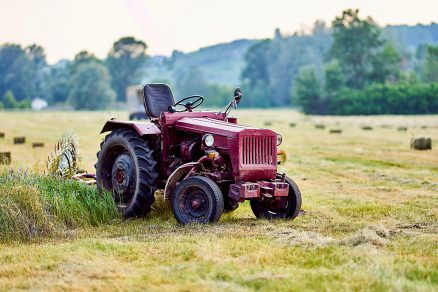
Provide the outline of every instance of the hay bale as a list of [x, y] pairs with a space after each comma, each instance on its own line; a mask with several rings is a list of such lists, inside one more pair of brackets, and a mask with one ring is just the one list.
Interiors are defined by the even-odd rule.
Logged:
[[431, 150], [432, 148], [432, 141], [431, 137], [421, 137], [415, 138], [414, 136], [411, 140], [411, 149], [420, 150]]
[[26, 138], [24, 137], [14, 137], [13, 142], [14, 140], [14, 144], [25, 144]]
[[342, 130], [340, 129], [330, 129], [329, 133], [332, 134], [341, 134], [342, 132]]
[[325, 125], [321, 124], [316, 124], [315, 127], [317, 129], [325, 129]]
[[362, 126], [361, 129], [365, 131], [369, 131], [373, 130], [373, 127], [369, 126]]
[[0, 152], [0, 165], [10, 165], [11, 163], [11, 152]]
[[41, 142], [34, 142], [33, 144], [32, 142], [32, 147], [35, 148], [44, 148], [45, 144]]
[[421, 128], [423, 129], [427, 129], [429, 127], [426, 125], [422, 125]]
[[296, 123], [289, 123], [289, 126], [292, 127], [296, 127]]
[[0, 138], [4, 138], [5, 137], [5, 133], [4, 132], [0, 132]]
[[267, 126], [272, 126], [272, 122], [265, 122], [264, 125]]
[[397, 130], [402, 132], [406, 132], [407, 131], [407, 127], [398, 127]]

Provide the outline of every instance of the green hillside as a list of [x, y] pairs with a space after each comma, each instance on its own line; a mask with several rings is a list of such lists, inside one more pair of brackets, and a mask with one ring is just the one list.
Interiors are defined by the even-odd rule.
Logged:
[[[210, 82], [230, 86], [240, 85], [240, 79], [241, 71], [245, 65], [244, 56], [248, 49], [260, 41], [254, 40], [241, 39], [228, 43], [224, 43], [206, 47], [190, 53], [183, 53], [175, 50], [171, 57], [159, 56], [154, 56], [150, 58], [144, 70], [144, 74], [143, 82], [160, 81], [166, 81], [172, 83], [177, 77], [178, 70], [185, 70], [191, 67], [195, 67], [202, 71], [203, 77]], [[398, 47], [404, 48], [413, 51], [419, 46], [425, 44], [438, 44], [438, 24], [433, 23], [429, 25], [418, 24], [414, 26], [402, 25], [388, 26], [384, 28], [385, 36], [397, 44]], [[301, 36], [294, 35], [283, 37], [283, 40], [294, 39]]]
[[240, 77], [240, 73], [244, 65], [244, 56], [249, 47], [258, 41], [242, 39], [227, 43], [202, 48], [194, 52], [185, 54], [181, 52], [175, 51], [171, 57], [155, 56], [150, 59], [145, 70], [145, 81], [149, 82], [156, 80], [173, 80], [178, 71], [192, 67], [196, 67], [200, 69], [204, 77], [211, 82], [226, 85], [238, 85]]

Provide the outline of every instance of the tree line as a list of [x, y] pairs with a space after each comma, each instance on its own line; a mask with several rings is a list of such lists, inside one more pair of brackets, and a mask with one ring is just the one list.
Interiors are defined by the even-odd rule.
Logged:
[[146, 51], [147, 47], [145, 43], [132, 37], [124, 37], [114, 43], [106, 58], [102, 61], [88, 51], [82, 51], [77, 54], [72, 61], [63, 60], [50, 67], [47, 63], [44, 48], [38, 45], [32, 45], [24, 48], [16, 44], [5, 44], [0, 47], [0, 108], [30, 108], [30, 101], [34, 98], [41, 98], [53, 105], [68, 105], [78, 110], [94, 110], [107, 108], [117, 101], [124, 101], [126, 87], [140, 80], [146, 57]]
[[[316, 21], [310, 32], [299, 32], [286, 36], [277, 30], [274, 39], [253, 41], [245, 51], [240, 83], [245, 95], [245, 101], [241, 106], [262, 108], [275, 107], [297, 107], [307, 114], [394, 114], [437, 113], [438, 46], [424, 44], [425, 40], [416, 33], [413, 47], [396, 40], [393, 35], [397, 31], [393, 26], [386, 30], [379, 27], [371, 17], [362, 18], [357, 10], [346, 10], [332, 21], [330, 27], [322, 21]], [[123, 37], [115, 42], [103, 60], [86, 51], [79, 52], [72, 60], [62, 60], [52, 66], [47, 64], [44, 48], [36, 44], [25, 47], [15, 44], [0, 45], [0, 108], [29, 108], [32, 99], [39, 97], [45, 100], [52, 106], [62, 108], [66, 106], [79, 110], [94, 110], [111, 108], [118, 102], [125, 102], [125, 91], [127, 86], [148, 81], [169, 83], [175, 91], [176, 96], [183, 97], [194, 94], [201, 94], [207, 97], [205, 104], [211, 107], [222, 107], [231, 97], [235, 84], [223, 85], [207, 79], [202, 69], [190, 62], [191, 55], [175, 51], [170, 57], [148, 58], [146, 42], [130, 37]], [[432, 24], [429, 29], [433, 31], [429, 40], [438, 44], [438, 24]], [[197, 54], [221, 55], [221, 51], [218, 47], [211, 50], [205, 49]], [[233, 57], [234, 46], [238, 48], [237, 43], [226, 53]], [[222, 62], [217, 62], [216, 68], [221, 68]], [[407, 35], [406, 28], [400, 33]]]
[[428, 45], [419, 45], [413, 55], [407, 48], [397, 46], [374, 21], [371, 17], [361, 18], [358, 10], [349, 9], [334, 19], [329, 29], [323, 21], [317, 21], [310, 34], [297, 34], [284, 38], [278, 31], [274, 40], [267, 40], [260, 42], [249, 49], [245, 57], [246, 65], [242, 73], [242, 79], [248, 94], [252, 96], [252, 106], [266, 107], [292, 105], [301, 108], [304, 113], [311, 114], [358, 115], [365, 114], [423, 114], [438, 113], [438, 46]]

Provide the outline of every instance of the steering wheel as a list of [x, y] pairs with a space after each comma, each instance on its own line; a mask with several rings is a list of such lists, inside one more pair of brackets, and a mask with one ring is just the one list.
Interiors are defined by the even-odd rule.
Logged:
[[[192, 112], [192, 110], [198, 107], [203, 103], [204, 99], [204, 97], [200, 95], [193, 95], [182, 99], [179, 101], [172, 107], [174, 113], [175, 112], [185, 112], [187, 111]], [[185, 108], [182, 110], [177, 110], [176, 107], [178, 106], [182, 106]], [[196, 99], [192, 102], [188, 101], [189, 100], [191, 100], [192, 99]], [[187, 101], [185, 104], [182, 102], [184, 102]]]

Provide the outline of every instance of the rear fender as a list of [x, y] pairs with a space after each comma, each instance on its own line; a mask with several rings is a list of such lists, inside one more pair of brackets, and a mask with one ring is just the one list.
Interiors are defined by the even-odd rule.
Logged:
[[101, 134], [106, 132], [111, 131], [118, 129], [132, 129], [136, 131], [140, 136], [149, 135], [160, 135], [161, 131], [155, 124], [151, 123], [143, 122], [121, 121], [111, 120], [106, 123], [103, 128], [101, 132]]

